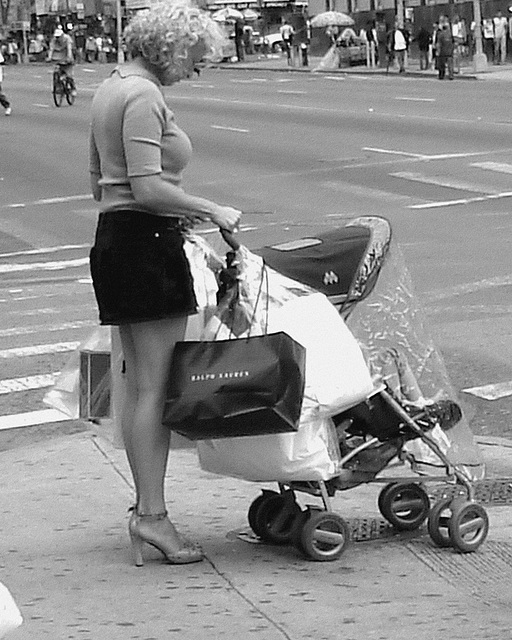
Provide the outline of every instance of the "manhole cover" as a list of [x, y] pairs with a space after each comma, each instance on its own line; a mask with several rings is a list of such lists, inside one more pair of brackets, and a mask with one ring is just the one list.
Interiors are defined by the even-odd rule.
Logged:
[[[512, 478], [505, 478], [501, 479], [491, 479], [474, 482], [475, 496], [476, 501], [483, 504], [505, 505], [509, 504], [512, 505]], [[451, 497], [460, 494], [465, 496], [465, 492], [461, 485], [448, 485], [445, 484], [429, 488], [429, 495], [433, 501], [437, 501], [445, 497]]]

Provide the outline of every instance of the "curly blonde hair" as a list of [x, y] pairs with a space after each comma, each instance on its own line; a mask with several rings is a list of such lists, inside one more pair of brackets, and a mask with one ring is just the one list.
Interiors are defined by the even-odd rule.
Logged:
[[222, 50], [226, 42], [226, 37], [219, 25], [211, 18], [210, 14], [200, 9], [188, 0], [167, 0], [155, 4], [149, 9], [137, 13], [132, 19], [124, 31], [124, 39], [128, 52], [134, 57], [141, 56], [150, 63], [158, 67], [167, 66], [170, 62], [175, 68], [179, 69], [187, 58], [190, 48], [201, 42], [206, 48], [205, 59], [212, 61], [222, 59]]

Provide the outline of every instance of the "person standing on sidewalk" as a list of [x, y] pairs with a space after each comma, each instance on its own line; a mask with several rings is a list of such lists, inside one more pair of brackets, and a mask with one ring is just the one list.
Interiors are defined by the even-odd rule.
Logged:
[[503, 16], [501, 11], [498, 11], [496, 15], [493, 19], [494, 31], [494, 64], [498, 65], [505, 64], [507, 51], [506, 47], [507, 43], [507, 19]]
[[283, 24], [280, 28], [280, 33], [285, 50], [287, 55], [287, 59], [289, 64], [291, 63], [292, 54], [293, 38], [295, 31], [293, 27], [285, 20]]
[[429, 52], [432, 42], [432, 38], [430, 34], [426, 28], [422, 26], [416, 38], [418, 45], [420, 56], [420, 70], [428, 70], [430, 66]]
[[451, 29], [449, 23], [445, 22], [438, 33], [436, 39], [436, 51], [438, 70], [438, 79], [443, 80], [446, 75], [446, 70], [448, 70], [448, 79], [453, 81], [454, 77], [453, 52], [454, 54], [454, 41]]
[[397, 62], [399, 69], [399, 73], [405, 73], [405, 57], [409, 44], [409, 34], [405, 29], [399, 26], [398, 22], [397, 22], [394, 29], [391, 31], [389, 39], [388, 48], [390, 53]]
[[10, 116], [12, 112], [11, 104], [7, 97], [4, 93], [2, 88], [3, 76], [3, 66], [5, 63], [4, 56], [0, 50], [0, 104], [5, 110], [5, 115]]
[[118, 325], [126, 369], [127, 393], [121, 421], [124, 443], [136, 490], [135, 505], [128, 525], [136, 566], [143, 565], [142, 546], [144, 542], [159, 549], [169, 563], [184, 564], [203, 560], [202, 550], [179, 535], [167, 514], [164, 487], [171, 432], [162, 423], [168, 377], [175, 343], [184, 339], [189, 317], [198, 311], [193, 279], [184, 246], [186, 230], [197, 222], [210, 221], [220, 229], [231, 232], [237, 228], [241, 214], [239, 210], [188, 194], [181, 185], [182, 174], [192, 155], [190, 139], [177, 125], [172, 111], [168, 108], [162, 89], [192, 75], [195, 66], [201, 59], [220, 60], [226, 43], [221, 27], [207, 13], [192, 5], [192, 0], [166, 0], [135, 16], [124, 31], [124, 40], [130, 60], [116, 68], [97, 90], [93, 99], [89, 160], [92, 192], [100, 210], [95, 239], [90, 255], [91, 272], [101, 325]]

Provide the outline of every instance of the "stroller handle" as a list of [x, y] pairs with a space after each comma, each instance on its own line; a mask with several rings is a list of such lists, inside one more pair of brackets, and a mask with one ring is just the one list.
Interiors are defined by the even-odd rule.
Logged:
[[227, 244], [235, 251], [236, 251], [240, 248], [240, 244], [236, 238], [235, 232], [220, 228], [219, 230], [222, 237]]

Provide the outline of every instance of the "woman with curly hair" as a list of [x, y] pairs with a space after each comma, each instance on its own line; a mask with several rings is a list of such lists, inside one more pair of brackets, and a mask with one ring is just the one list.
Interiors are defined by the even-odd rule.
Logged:
[[142, 565], [142, 547], [144, 542], [160, 550], [168, 562], [175, 564], [195, 562], [203, 558], [202, 549], [180, 536], [167, 514], [164, 491], [170, 432], [161, 424], [167, 378], [174, 344], [184, 338], [188, 317], [197, 311], [191, 272], [184, 250], [184, 231], [196, 222], [210, 221], [223, 230], [234, 231], [239, 223], [240, 210], [185, 193], [181, 185], [182, 174], [193, 153], [190, 140], [177, 124], [163, 97], [161, 85], [171, 85], [191, 75], [199, 59], [219, 59], [225, 37], [210, 16], [185, 0], [168, 0], [134, 16], [123, 35], [131, 61], [117, 67], [98, 89], [93, 99], [90, 144], [90, 168], [92, 191], [100, 211], [94, 244], [90, 258], [92, 278], [102, 325], [119, 325], [128, 389], [122, 419], [123, 438], [136, 490], [136, 502], [129, 525], [136, 566]]

